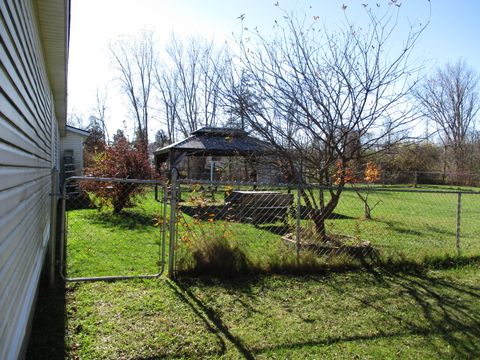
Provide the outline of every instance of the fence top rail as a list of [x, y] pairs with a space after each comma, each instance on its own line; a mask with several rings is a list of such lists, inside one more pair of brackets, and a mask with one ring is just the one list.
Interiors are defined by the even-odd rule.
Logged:
[[383, 172], [387, 175], [394, 174], [422, 174], [439, 175], [444, 176], [442, 175], [449, 176], [475, 176], [480, 177], [480, 173], [466, 173], [468, 172], [462, 173], [447, 172], [429, 171], [387, 171]]
[[223, 181], [213, 180], [215, 181], [207, 180], [185, 179], [179, 179], [176, 181], [180, 184], [198, 185], [227, 186], [260, 186], [258, 187], [266, 186], [270, 186], [290, 188], [295, 188], [298, 186], [293, 183], [276, 183], [258, 182], [236, 181]]
[[[359, 191], [382, 192], [387, 192], [410, 193], [420, 193], [443, 194], [467, 194], [480, 195], [480, 191], [466, 190], [441, 190], [413, 189], [386, 188], [380, 187], [375, 187], [362, 186], [358, 187], [344, 187], [342, 191]], [[335, 190], [339, 187], [333, 187], [319, 186], [314, 188], [325, 190]]]
[[[335, 191], [341, 188], [338, 186], [328, 186], [316, 184], [277, 183], [257, 182], [227, 181], [219, 181], [187, 179], [178, 179], [179, 184], [201, 185], [220, 186], [239, 186], [272, 187], [281, 187], [294, 189], [298, 188], [307, 189], [330, 190]], [[393, 188], [374, 186], [361, 185], [359, 186], [351, 186], [348, 184], [342, 188], [342, 191], [357, 191], [364, 192], [362, 191], [378, 192], [421, 193], [444, 194], [465, 194], [480, 195], [480, 191], [469, 190], [433, 189], [411, 189]]]
[[133, 179], [113, 178], [94, 177], [86, 176], [73, 176], [73, 177], [66, 178], [65, 183], [69, 182], [80, 181], [93, 181], [104, 182], [123, 183], [127, 183], [148, 184], [161, 185], [165, 185], [165, 182], [160, 180]]

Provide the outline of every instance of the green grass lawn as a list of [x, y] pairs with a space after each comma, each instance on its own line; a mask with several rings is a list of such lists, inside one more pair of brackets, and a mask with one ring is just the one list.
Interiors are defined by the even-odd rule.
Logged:
[[[373, 213], [374, 220], [363, 220], [361, 203], [353, 192], [345, 192], [336, 211], [339, 217], [327, 221], [330, 232], [347, 234], [371, 241], [386, 257], [395, 255], [406, 261], [376, 263], [371, 266], [358, 262], [336, 263], [334, 258], [304, 256], [310, 275], [304, 274], [295, 259], [295, 250], [281, 242], [282, 224], [253, 224], [214, 219], [208, 222], [211, 203], [206, 208], [207, 219], [200, 219], [187, 212], [179, 214], [177, 260], [189, 259], [189, 242], [224, 236], [230, 252], [240, 251], [256, 273], [226, 278], [224, 271], [201, 277], [181, 274], [175, 282], [165, 278], [106, 282], [60, 284], [55, 293], [42, 288], [27, 358], [36, 359], [68, 358], [73, 359], [155, 359], [159, 358], [212, 359], [293, 359], [320, 358], [425, 359], [480, 358], [480, 252], [478, 212], [479, 206], [478, 195], [464, 195], [462, 201], [462, 258], [444, 257], [455, 253], [456, 194], [405, 193], [391, 192], [370, 195], [382, 200]], [[110, 209], [73, 209], [68, 211], [67, 276], [86, 276], [152, 274], [159, 270], [163, 210], [151, 192], [147, 192], [121, 214], [113, 214]], [[308, 220], [303, 219], [302, 226], [308, 226]]]
[[63, 293], [60, 289], [55, 295], [42, 290], [33, 329], [28, 358], [37, 359], [67, 358], [72, 359], [146, 359], [173, 358], [196, 359], [320, 359], [472, 359], [480, 357], [480, 262], [477, 258], [461, 266], [444, 269], [401, 271], [376, 270], [303, 276], [277, 275], [230, 279], [208, 278], [181, 278], [175, 282], [166, 279], [68, 284]]
[[137, 197], [134, 202], [135, 206], [124, 209], [120, 214], [114, 214], [110, 207], [99, 210], [92, 208], [75, 209], [67, 211], [66, 262], [66, 276], [72, 277], [135, 275], [142, 275], [155, 274], [161, 269], [163, 208], [161, 203], [157, 202], [152, 191], [147, 191], [144, 195]]

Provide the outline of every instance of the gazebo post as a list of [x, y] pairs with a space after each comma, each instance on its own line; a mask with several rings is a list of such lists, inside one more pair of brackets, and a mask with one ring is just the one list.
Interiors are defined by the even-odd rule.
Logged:
[[171, 175], [171, 173], [173, 168], [174, 168], [173, 164], [174, 160], [174, 152], [176, 152], [172, 149], [169, 153], [168, 160], [168, 166], [169, 176], [169, 180], [171, 180], [172, 173]]
[[258, 178], [257, 163], [257, 159], [255, 154], [252, 154], [251, 157], [252, 173], [252, 177], [251, 175], [252, 180], [255, 184], [254, 186], [254, 190], [256, 190], [257, 187], [256, 184], [258, 182]]

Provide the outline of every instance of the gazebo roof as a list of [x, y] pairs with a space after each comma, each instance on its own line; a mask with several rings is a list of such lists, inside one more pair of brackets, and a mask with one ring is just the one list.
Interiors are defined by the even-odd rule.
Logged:
[[154, 151], [155, 157], [157, 163], [167, 161], [171, 152], [182, 153], [192, 156], [233, 156], [237, 155], [244, 156], [266, 153], [271, 149], [268, 143], [253, 137], [249, 136], [247, 132], [241, 129], [235, 128], [204, 127], [191, 133], [191, 135], [185, 139]]

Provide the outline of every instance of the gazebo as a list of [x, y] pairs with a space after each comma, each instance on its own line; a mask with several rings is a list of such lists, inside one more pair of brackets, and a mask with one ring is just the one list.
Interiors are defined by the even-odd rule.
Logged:
[[245, 131], [238, 128], [216, 127], [203, 127], [193, 132], [185, 139], [162, 148], [157, 149], [154, 153], [155, 164], [158, 171], [166, 162], [168, 170], [177, 168], [185, 157], [190, 156], [198, 157], [215, 156], [229, 157], [240, 156], [247, 157], [254, 162], [257, 155], [266, 155], [273, 152], [271, 146], [266, 142], [251, 136]]

